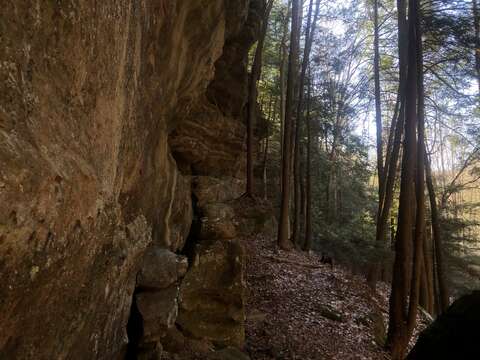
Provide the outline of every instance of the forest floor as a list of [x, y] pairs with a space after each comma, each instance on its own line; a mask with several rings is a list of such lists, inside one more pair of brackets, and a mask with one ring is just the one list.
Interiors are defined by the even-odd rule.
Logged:
[[274, 241], [258, 237], [247, 241], [247, 280], [248, 284], [246, 338], [246, 351], [252, 359], [318, 360], [327, 359], [389, 359], [388, 355], [382, 348], [381, 344], [384, 340], [386, 323], [388, 315], [388, 289], [386, 284], [379, 284], [375, 294], [367, 285], [362, 277], [353, 275], [348, 271], [337, 265], [323, 264], [319, 255], [295, 251], [286, 252], [277, 250]]

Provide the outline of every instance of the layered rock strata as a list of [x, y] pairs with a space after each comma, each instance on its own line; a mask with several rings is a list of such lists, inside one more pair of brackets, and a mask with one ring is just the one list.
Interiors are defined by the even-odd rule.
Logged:
[[[133, 301], [140, 321], [138, 338], [159, 353], [166, 343], [165, 327], [176, 330], [177, 312], [189, 307], [183, 301], [192, 290], [182, 283], [182, 277], [193, 280], [210, 248], [216, 252], [222, 266], [235, 268], [236, 295], [241, 293], [241, 252], [232, 238], [236, 236], [235, 220], [220, 194], [239, 194], [237, 178], [243, 176], [245, 132], [242, 117], [246, 94], [248, 51], [259, 29], [262, 0], [112, 1], [75, 0], [70, 2], [6, 0], [0, 13], [0, 272], [0, 355], [20, 359], [104, 359], [121, 358], [127, 352], [127, 323], [131, 315]], [[200, 244], [199, 263], [186, 273], [187, 261], [172, 254], [183, 250], [187, 241]], [[199, 180], [218, 184], [217, 189], [207, 196], [196, 190]], [[237, 305], [235, 332], [242, 332], [241, 304]], [[227, 270], [208, 266], [209, 276], [217, 276]], [[190, 226], [201, 218], [205, 224], [199, 233]], [[179, 320], [190, 335], [200, 337], [184, 320]], [[242, 345], [240, 335], [231, 341], [218, 341], [224, 344]], [[197, 306], [198, 311], [215, 314], [205, 307]], [[214, 335], [205, 334], [206, 339], [217, 340]], [[151, 275], [165, 273], [164, 279]], [[230, 255], [237, 248], [238, 258]]]

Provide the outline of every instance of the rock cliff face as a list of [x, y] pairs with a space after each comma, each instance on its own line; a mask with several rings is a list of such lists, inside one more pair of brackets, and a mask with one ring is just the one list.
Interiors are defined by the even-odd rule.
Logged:
[[[227, 199], [221, 195], [240, 194], [245, 134], [242, 117], [246, 96], [247, 56], [260, 24], [259, 14], [264, 0], [139, 0], [103, 0], [43, 1], [5, 0], [0, 15], [0, 270], [0, 357], [27, 359], [64, 359], [122, 358], [127, 350], [127, 323], [133, 308], [140, 321], [137, 342], [148, 333], [151, 350], [160, 351], [159, 339], [171, 328], [177, 331], [176, 316], [179, 310], [183, 326], [199, 337], [185, 319], [198, 315], [176, 294], [201, 291], [203, 285], [197, 282], [193, 290], [182, 283], [182, 278], [194, 279], [199, 272], [212, 279], [224, 270], [202, 259], [211, 247], [224, 266], [240, 263], [239, 273], [227, 280], [238, 285], [234, 290], [241, 293], [241, 250], [232, 258], [232, 251], [238, 247], [226, 242], [237, 235], [232, 213], [222, 205]], [[167, 252], [181, 252], [188, 240], [195, 256], [201, 260], [186, 273], [186, 259]], [[149, 266], [158, 266], [173, 278], [153, 278]], [[235, 312], [234, 334], [242, 333], [242, 320]], [[241, 335], [230, 343], [240, 346]], [[204, 286], [214, 292], [211, 282]], [[232, 308], [227, 299], [224, 309]], [[172, 270], [172, 260], [179, 268]]]

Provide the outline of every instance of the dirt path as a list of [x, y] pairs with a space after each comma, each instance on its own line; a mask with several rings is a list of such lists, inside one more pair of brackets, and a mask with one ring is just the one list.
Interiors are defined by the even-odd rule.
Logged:
[[256, 238], [247, 241], [248, 260], [247, 265], [248, 296], [247, 313], [247, 335], [246, 349], [252, 360], [261, 359], [389, 359], [388, 355], [376, 344], [374, 333], [381, 337], [384, 330], [382, 322], [385, 323], [387, 304], [386, 295], [373, 295], [362, 278], [351, 275], [339, 267], [322, 264], [319, 256], [295, 252], [274, 252], [274, 245], [272, 241]]

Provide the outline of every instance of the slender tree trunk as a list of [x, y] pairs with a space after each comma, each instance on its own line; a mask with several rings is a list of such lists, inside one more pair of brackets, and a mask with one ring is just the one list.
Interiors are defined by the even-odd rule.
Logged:
[[301, 239], [301, 226], [300, 228], [302, 211], [301, 190], [301, 150], [301, 135], [302, 127], [304, 90], [305, 84], [306, 73], [309, 62], [310, 54], [319, 11], [320, 0], [316, 0], [315, 9], [315, 13], [312, 18], [314, 0], [310, 0], [309, 8], [307, 18], [304, 53], [299, 80], [298, 92], [299, 91], [297, 106], [296, 117], [295, 149], [294, 158], [294, 164], [295, 212], [294, 224], [292, 238], [294, 243], [299, 247], [304, 247], [305, 241]]
[[305, 246], [304, 250], [308, 251], [312, 250], [313, 245], [312, 230], [312, 202], [311, 179], [311, 153], [312, 149], [311, 138], [311, 116], [310, 112], [311, 90], [311, 75], [308, 79], [307, 96], [307, 111], [306, 116], [307, 138], [307, 148], [306, 171], [306, 204], [305, 237]]
[[395, 231], [395, 217], [393, 213], [391, 214], [390, 223], [390, 249], [394, 249]]
[[254, 177], [253, 168], [254, 164], [253, 153], [253, 128], [256, 124], [257, 102], [257, 83], [259, 80], [261, 75], [263, 48], [264, 42], [268, 26], [268, 20], [271, 9], [273, 5], [273, 0], [269, 0], [264, 11], [263, 21], [261, 33], [258, 41], [254, 58], [250, 75], [249, 84], [248, 114], [247, 125], [247, 160], [246, 195], [250, 197], [254, 197]]
[[[439, 293], [438, 278], [437, 263], [436, 256], [435, 241], [432, 241], [432, 247], [433, 255], [432, 253], [433, 269], [434, 269], [433, 273], [434, 299], [435, 312], [438, 316], [442, 311], [440, 307], [441, 305], [441, 301]], [[428, 174], [427, 176], [427, 188], [428, 186]], [[432, 227], [432, 231], [433, 233], [433, 229]]]
[[269, 140], [268, 127], [267, 129], [267, 135], [265, 141], [264, 157], [263, 162], [263, 173], [264, 193], [264, 199], [267, 200], [268, 196], [268, 190], [267, 192], [268, 186], [267, 167], [268, 154], [269, 148]]
[[422, 258], [421, 270], [420, 279], [420, 283], [419, 290], [420, 288], [419, 297], [419, 305], [422, 307], [428, 312], [428, 303], [429, 299], [428, 290], [428, 284], [426, 268], [425, 261], [425, 253], [424, 255], [423, 250], [422, 248], [422, 253], [423, 253]]
[[269, 130], [270, 123], [273, 123], [275, 118], [276, 113], [275, 111], [276, 107], [276, 103], [273, 102], [273, 94], [270, 94], [269, 107], [266, 130], [265, 144], [264, 148], [263, 165], [263, 196], [266, 201], [268, 197], [267, 187], [268, 185], [267, 168], [267, 163], [269, 147]]
[[379, 189], [379, 200], [381, 196], [381, 192], [380, 190], [383, 186], [384, 179], [383, 150], [383, 128], [382, 124], [381, 101], [380, 74], [380, 64], [379, 41], [378, 7], [378, 0], [374, 0], [374, 71], [375, 93], [376, 128], [377, 154], [377, 166]]
[[[293, 183], [293, 190], [294, 197], [293, 206], [294, 216], [293, 220], [292, 241], [295, 246], [299, 249], [302, 247], [301, 240], [301, 210], [302, 208], [301, 193], [301, 137], [302, 125], [299, 117], [302, 111], [301, 106], [304, 90], [304, 77], [303, 69], [306, 61], [305, 57], [305, 53], [308, 45], [312, 11], [313, 4], [313, 0], [310, 0], [310, 3], [307, 18], [306, 32], [305, 39], [304, 56], [301, 68], [301, 73], [299, 78], [297, 90], [298, 94], [297, 108], [295, 116], [295, 120], [293, 146], [293, 168], [294, 172]], [[299, 24], [302, 24], [302, 17], [300, 16]]]
[[[375, 95], [376, 129], [377, 162], [378, 186], [378, 191], [379, 197], [377, 216], [377, 228], [380, 221], [384, 187], [383, 183], [385, 182], [383, 155], [383, 132], [381, 108], [380, 68], [379, 37], [378, 12], [378, 0], [374, 0], [374, 70]], [[376, 260], [368, 273], [367, 282], [373, 288], [375, 288], [380, 269], [380, 265]], [[383, 244], [381, 243], [384, 238], [376, 238], [376, 247], [381, 248]], [[378, 255], [375, 256], [377, 259]]]
[[426, 153], [425, 154], [426, 179], [430, 203], [434, 252], [436, 275], [438, 287], [438, 296], [436, 296], [438, 307], [438, 315], [449, 307], [449, 293], [445, 278], [443, 258], [443, 252], [442, 239], [440, 224], [440, 217], [434, 187], [430, 162]]
[[433, 315], [435, 313], [434, 306], [434, 298], [435, 298], [433, 281], [434, 283], [433, 268], [434, 270], [432, 258], [433, 253], [430, 227], [429, 227], [425, 238], [424, 247], [424, 252], [423, 250], [424, 258], [425, 270], [427, 283], [428, 303], [426, 308], [429, 313]]
[[[405, 121], [406, 90], [408, 51], [408, 31], [406, 19], [406, 0], [397, 0], [398, 16], [398, 30], [399, 74], [399, 83], [396, 110], [391, 122], [389, 140], [383, 173], [386, 178], [381, 183], [379, 180], [379, 202], [377, 211], [376, 244], [378, 247], [382, 248], [386, 241], [387, 225], [388, 219], [392, 205], [401, 145]], [[379, 261], [375, 261], [368, 273], [367, 281], [370, 286], [375, 289], [379, 271], [381, 266]]]
[[288, 228], [290, 189], [291, 163], [292, 157], [292, 121], [294, 109], [294, 100], [295, 86], [297, 75], [297, 70], [299, 46], [299, 40], [298, 36], [299, 32], [299, 0], [292, 0], [292, 28], [290, 42], [290, 50], [288, 72], [286, 98], [285, 124], [284, 143], [284, 152], [282, 162], [282, 185], [283, 183], [281, 198], [280, 214], [278, 238], [278, 243], [281, 249], [291, 249], [291, 244], [289, 238]]
[[416, 47], [417, 69], [417, 94], [418, 98], [417, 103], [417, 131], [418, 135], [417, 144], [416, 187], [416, 211], [415, 230], [413, 260], [413, 271], [411, 281], [409, 303], [408, 332], [408, 339], [410, 339], [416, 324], [419, 298], [421, 276], [423, 261], [423, 244], [425, 237], [426, 220], [425, 187], [425, 164], [424, 160], [425, 142], [425, 132], [424, 115], [425, 109], [423, 63], [423, 55], [422, 32], [420, 21], [420, 12], [418, 9], [418, 0], [417, 0], [415, 6], [417, 6], [416, 27]]
[[330, 151], [330, 169], [327, 181], [327, 218], [330, 222], [334, 221], [337, 215], [338, 204], [337, 181], [337, 148], [340, 136], [341, 128], [340, 130], [341, 114], [340, 116], [341, 109], [337, 109], [336, 121], [333, 130], [333, 136], [332, 145]]
[[416, 0], [409, 0], [409, 39], [408, 74], [406, 90], [406, 107], [405, 134], [401, 181], [397, 234], [395, 244], [395, 255], [389, 313], [389, 325], [387, 341], [387, 346], [391, 352], [393, 360], [404, 360], [406, 348], [408, 341], [408, 316], [406, 312], [408, 295], [408, 277], [410, 262], [409, 255], [413, 241], [412, 236], [413, 229], [412, 202], [414, 198], [413, 184], [415, 179], [416, 152], [417, 100], [417, 72], [416, 43], [416, 30], [417, 4]]
[[280, 143], [282, 158], [283, 156], [283, 145], [284, 141], [285, 121], [285, 113], [286, 91], [286, 78], [288, 59], [288, 49], [287, 45], [288, 31], [288, 27], [290, 15], [290, 8], [291, 0], [288, 3], [284, 21], [283, 26], [283, 33], [281, 42], [280, 47], [280, 56], [281, 60], [280, 69], [280, 130], [281, 134], [280, 138], [281, 144]]
[[[288, 42], [288, 33], [291, 14], [291, 0], [288, 0], [287, 7], [283, 24], [283, 31], [280, 50], [280, 56], [281, 60], [280, 69], [280, 151], [282, 162], [285, 155], [284, 153], [285, 131], [285, 117], [287, 84], [288, 62], [288, 58], [289, 54], [287, 40]], [[287, 223], [287, 233], [290, 234], [290, 216], [288, 212], [286, 221]], [[283, 175], [280, 178], [280, 194], [283, 194]]]
[[301, 211], [300, 216], [301, 214], [300, 221], [301, 219], [300, 228], [300, 241], [298, 245], [299, 250], [304, 249], [305, 245], [305, 239], [304, 234], [305, 236], [306, 220], [306, 185], [304, 173], [306, 172], [305, 167], [306, 158], [305, 160], [305, 152], [306, 151], [302, 150], [302, 159], [300, 165], [300, 172], [301, 176], [300, 177], [301, 199]]

